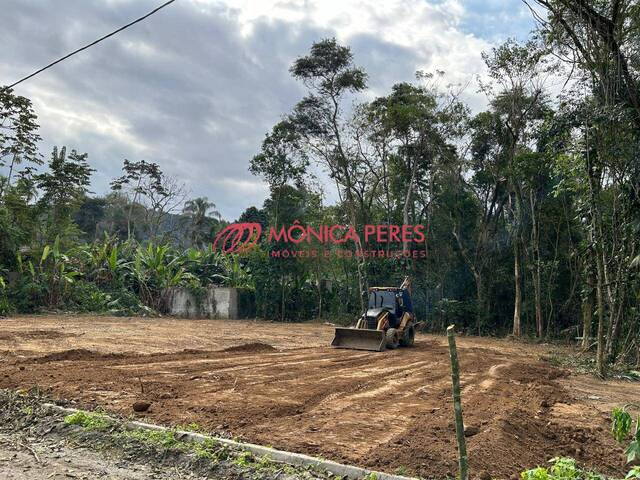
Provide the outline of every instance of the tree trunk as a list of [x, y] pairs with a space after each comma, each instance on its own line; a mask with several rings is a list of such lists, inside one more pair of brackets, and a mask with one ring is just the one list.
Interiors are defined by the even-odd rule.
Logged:
[[514, 303], [513, 326], [513, 334], [516, 338], [521, 336], [521, 310], [522, 296], [521, 289], [520, 266], [520, 256], [518, 239], [515, 237], [513, 246], [514, 250], [514, 272], [515, 294]]
[[536, 325], [536, 334], [537, 338], [542, 338], [544, 333], [544, 324], [542, 307], [541, 274], [541, 262], [539, 232], [539, 225], [536, 213], [536, 204], [533, 188], [529, 192], [529, 197], [531, 213], [531, 237], [534, 268], [532, 271], [532, 275], [534, 294], [535, 313]]
[[13, 170], [14, 165], [16, 157], [16, 155], [15, 154], [10, 165], [9, 172], [7, 178], [2, 180], [0, 183], [0, 199], [3, 198], [5, 191], [9, 189]]
[[[411, 205], [411, 202], [416, 175], [417, 171], [417, 161], [411, 159], [408, 163], [410, 166], [411, 174], [409, 183], [405, 196], [403, 208], [403, 224], [409, 224], [409, 209]], [[403, 241], [403, 253], [408, 252], [408, 241]]]
[[477, 334], [481, 336], [481, 327], [482, 321], [484, 317], [484, 305], [483, 288], [483, 284], [482, 277], [478, 271], [474, 275], [476, 286], [476, 301], [477, 305], [476, 320], [476, 324]]
[[285, 320], [285, 278], [283, 274], [281, 277], [281, 321], [284, 322]]
[[[603, 291], [603, 272], [602, 257], [598, 253], [597, 258], [597, 283], [596, 288], [597, 310], [598, 319], [597, 340], [597, 351], [596, 360], [597, 372], [601, 377], [605, 377], [605, 363], [604, 365], [605, 341], [604, 335], [605, 329], [605, 321]], [[596, 248], [599, 249], [597, 242]]]
[[323, 281], [320, 274], [319, 269], [318, 269], [316, 277], [317, 279], [318, 301], [318, 318], [321, 319], [323, 314]]
[[586, 172], [588, 177], [589, 191], [589, 202], [591, 246], [596, 258], [596, 291], [597, 313], [598, 318], [597, 339], [596, 368], [599, 376], [605, 377], [605, 331], [606, 327], [605, 323], [604, 298], [603, 299], [605, 278], [603, 256], [602, 233], [600, 213], [598, 202], [599, 200], [597, 193], [600, 192], [600, 182], [592, 161], [588, 145], [589, 135], [589, 131], [587, 128], [586, 135], [587, 142], [586, 159]]
[[594, 281], [592, 273], [589, 273], [587, 281], [587, 287], [589, 290], [586, 296], [583, 300], [582, 307], [583, 329], [582, 347], [586, 350], [590, 347], [590, 339], [592, 335], [592, 325], [594, 302], [593, 285]]
[[534, 270], [533, 277], [535, 304], [536, 330], [537, 338], [542, 338], [544, 334], [544, 324], [542, 308], [541, 293], [541, 277], [540, 264], [539, 260], [536, 260], [536, 266]]

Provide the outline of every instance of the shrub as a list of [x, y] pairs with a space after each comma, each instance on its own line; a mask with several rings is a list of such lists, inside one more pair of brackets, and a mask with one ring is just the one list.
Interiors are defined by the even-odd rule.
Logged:
[[110, 296], [112, 300], [108, 303], [106, 310], [109, 313], [118, 316], [149, 315], [156, 313], [152, 309], [142, 304], [140, 299], [134, 292], [124, 289], [119, 289], [111, 292]]
[[78, 281], [73, 286], [70, 293], [70, 297], [67, 303], [66, 307], [75, 311], [82, 312], [103, 312], [107, 311], [111, 299], [110, 295], [100, 290], [95, 284], [84, 281]]
[[[628, 409], [635, 409], [640, 410], [640, 405], [634, 404], [628, 404], [621, 408], [615, 408], [612, 413], [612, 433], [614, 437], [619, 443], [623, 443], [631, 436], [631, 441], [625, 452], [627, 455], [627, 463], [637, 462], [640, 458], [640, 414], [635, 421], [635, 427], [632, 433], [633, 419]], [[636, 477], [626, 477], [629, 478], [638, 478]], [[638, 473], [636, 468], [636, 474]]]
[[25, 276], [21, 276], [16, 283], [8, 288], [8, 296], [13, 299], [14, 303], [13, 307], [20, 313], [35, 313], [44, 307], [45, 301], [47, 291], [45, 285]]

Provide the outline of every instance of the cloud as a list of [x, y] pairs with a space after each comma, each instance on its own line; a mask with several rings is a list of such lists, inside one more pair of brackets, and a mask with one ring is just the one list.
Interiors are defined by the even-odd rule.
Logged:
[[[118, 175], [123, 159], [155, 161], [168, 173], [185, 181], [194, 195], [209, 196], [226, 218], [236, 218], [248, 205], [260, 205], [268, 192], [265, 186], [247, 171], [249, 160], [257, 152], [265, 132], [305, 94], [301, 86], [289, 76], [288, 67], [295, 58], [306, 53], [312, 42], [331, 35], [352, 46], [357, 62], [370, 73], [371, 95], [384, 94], [394, 82], [411, 80], [416, 70], [444, 69], [450, 82], [466, 82], [482, 69], [480, 51], [489, 48], [497, 32], [469, 28], [471, 17], [521, 14], [518, 0], [495, 2], [485, 13], [479, 3], [453, 0], [434, 1], [416, 0], [381, 2], [357, 0], [304, 0], [242, 1], [180, 0], [139, 24], [19, 85], [15, 91], [32, 99], [39, 117], [45, 155], [55, 143], [87, 152], [95, 172], [92, 190], [99, 194], [107, 192], [110, 179]], [[4, 0], [3, 23], [12, 27], [0, 30], [0, 83], [6, 84], [156, 7], [156, 1], [110, 0], [33, 1]], [[484, 101], [471, 90], [469, 100], [480, 107]]]

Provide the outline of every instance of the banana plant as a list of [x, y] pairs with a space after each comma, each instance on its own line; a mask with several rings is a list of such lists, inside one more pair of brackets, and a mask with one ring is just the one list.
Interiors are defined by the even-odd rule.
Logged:
[[129, 266], [130, 275], [136, 285], [142, 300], [146, 304], [157, 310], [163, 310], [169, 288], [191, 282], [198, 282], [197, 277], [186, 271], [184, 266], [185, 260], [182, 255], [176, 254], [169, 245], [156, 245], [150, 242], [146, 247], [138, 246], [133, 262]]
[[226, 276], [225, 285], [238, 288], [252, 288], [253, 284], [251, 275], [249, 273], [241, 264], [238, 255], [221, 255], [220, 258], [224, 267]]
[[124, 252], [126, 245], [120, 243], [114, 238], [105, 237], [102, 242], [96, 242], [94, 245], [92, 260], [92, 273], [97, 283], [102, 284], [121, 285], [123, 276], [130, 262], [124, 256]]
[[19, 252], [17, 256], [18, 270], [24, 275], [28, 275], [31, 282], [44, 288], [46, 292], [46, 307], [50, 308], [54, 308], [58, 306], [63, 296], [67, 293], [69, 286], [75, 282], [76, 278], [80, 276], [81, 272], [73, 270], [68, 256], [61, 252], [59, 239], [57, 236], [53, 245], [45, 245], [35, 265], [32, 259], [25, 261]]

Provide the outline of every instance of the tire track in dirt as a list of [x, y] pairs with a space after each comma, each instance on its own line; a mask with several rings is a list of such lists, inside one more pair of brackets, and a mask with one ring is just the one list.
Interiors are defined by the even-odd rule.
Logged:
[[[281, 448], [388, 471], [403, 467], [411, 474], [443, 478], [455, 471], [456, 462], [452, 416], [448, 351], [442, 338], [419, 336], [415, 348], [378, 353], [330, 349], [313, 343], [307, 348], [281, 349], [287, 341], [282, 325], [258, 324], [256, 331], [269, 333], [266, 338], [280, 338], [273, 352], [269, 346], [256, 347], [256, 341], [269, 342], [247, 328], [242, 338], [249, 346], [237, 345], [238, 338], [230, 336], [230, 343], [215, 349], [200, 348], [191, 331], [186, 339], [156, 321], [175, 338], [175, 343], [190, 348], [172, 352], [136, 354], [118, 349], [114, 355], [104, 350], [92, 350], [96, 337], [67, 351], [43, 351], [39, 356], [7, 357], [0, 366], [0, 387], [23, 388], [38, 384], [61, 397], [79, 401], [82, 406], [98, 406], [129, 416], [133, 401], [142, 398], [153, 402], [146, 419], [172, 425], [197, 423], [207, 430]], [[506, 478], [525, 468], [544, 462], [551, 455], [568, 454], [607, 473], [620, 473], [621, 462], [610, 454], [618, 448], [609, 437], [607, 419], [581, 416], [578, 428], [573, 422], [586, 407], [582, 399], [576, 399], [566, 387], [565, 373], [507, 343], [486, 339], [461, 339], [459, 345], [466, 426], [474, 430], [468, 440], [472, 472], [488, 471], [496, 478]], [[145, 325], [145, 341], [158, 334], [151, 323]]]

